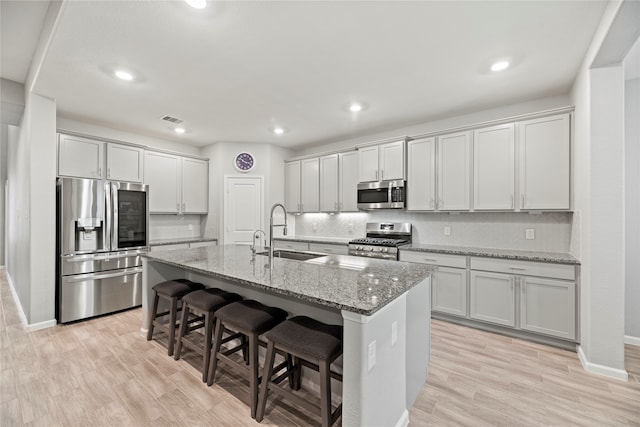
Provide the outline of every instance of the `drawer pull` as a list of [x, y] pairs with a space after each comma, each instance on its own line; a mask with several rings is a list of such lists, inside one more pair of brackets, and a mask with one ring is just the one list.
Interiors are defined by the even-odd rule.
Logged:
[[512, 270], [525, 271], [526, 269], [527, 268], [521, 267], [514, 267], [510, 266], [509, 268]]
[[433, 262], [438, 262], [438, 260], [434, 259], [424, 258], [424, 261]]

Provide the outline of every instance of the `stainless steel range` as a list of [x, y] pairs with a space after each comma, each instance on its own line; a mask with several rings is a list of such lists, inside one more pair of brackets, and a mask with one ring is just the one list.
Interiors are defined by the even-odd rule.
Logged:
[[398, 248], [403, 245], [411, 243], [412, 227], [411, 223], [366, 223], [366, 238], [354, 239], [349, 242], [349, 255], [394, 260], [398, 260], [399, 252]]

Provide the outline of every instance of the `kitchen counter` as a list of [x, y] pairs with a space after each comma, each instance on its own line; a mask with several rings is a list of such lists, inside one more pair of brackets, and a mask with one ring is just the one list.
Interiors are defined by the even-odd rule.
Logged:
[[371, 315], [426, 278], [432, 270], [430, 266], [401, 262], [391, 262], [360, 257], [337, 255], [324, 256], [303, 262], [275, 257], [270, 269], [268, 265], [268, 255], [253, 255], [248, 246], [236, 245], [224, 245], [224, 246], [172, 251], [153, 252], [145, 255], [149, 259], [240, 284], [255, 287], [302, 300], [341, 310], [367, 315]]
[[154, 240], [150, 241], [150, 246], [163, 246], [176, 244], [189, 243], [209, 242], [213, 241], [217, 242], [217, 238], [192, 237], [190, 238], [184, 238], [162, 239]]
[[284, 237], [274, 237], [274, 240], [287, 241], [301, 242], [308, 243], [333, 244], [340, 244], [347, 245], [352, 238], [335, 238], [329, 237], [307, 236], [286, 236]]
[[457, 246], [434, 245], [413, 243], [414, 244], [405, 245], [400, 248], [401, 251], [428, 252], [467, 256], [487, 257], [529, 261], [564, 264], [579, 265], [580, 261], [571, 254], [563, 253], [541, 252], [531, 251], [484, 248]]
[[[306, 315], [323, 322], [342, 325], [344, 334], [342, 357], [335, 362], [337, 368], [342, 368], [343, 382], [334, 392], [342, 398], [342, 425], [346, 427], [357, 426], [391, 426], [408, 425], [409, 411], [426, 380], [429, 363], [430, 343], [431, 269], [428, 265], [337, 255], [321, 256], [311, 260], [303, 261], [275, 258], [270, 266], [268, 256], [252, 254], [249, 247], [240, 245], [222, 246], [152, 252], [143, 257], [142, 332], [147, 331], [149, 310], [153, 296], [152, 286], [167, 279], [186, 278], [203, 283], [208, 287], [216, 287], [286, 310], [290, 316]], [[319, 390], [317, 376], [304, 375], [303, 387]]]

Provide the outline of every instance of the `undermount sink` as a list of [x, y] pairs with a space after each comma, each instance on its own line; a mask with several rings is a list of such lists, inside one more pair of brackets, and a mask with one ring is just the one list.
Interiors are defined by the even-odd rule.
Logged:
[[[316, 258], [321, 257], [326, 255], [323, 254], [304, 252], [294, 252], [282, 250], [274, 250], [273, 254], [275, 258], [283, 258], [292, 260], [305, 261]], [[261, 255], [269, 256], [269, 252], [267, 251], [265, 252], [260, 252], [256, 254]]]

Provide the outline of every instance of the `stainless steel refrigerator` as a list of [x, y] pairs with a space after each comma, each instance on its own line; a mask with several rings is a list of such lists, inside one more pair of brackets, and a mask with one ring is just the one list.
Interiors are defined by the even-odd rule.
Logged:
[[121, 310], [141, 305], [142, 287], [142, 267], [141, 254], [149, 248], [149, 201], [147, 185], [89, 179], [59, 178], [57, 182], [57, 244], [58, 248], [56, 317], [59, 323], [65, 323]]

